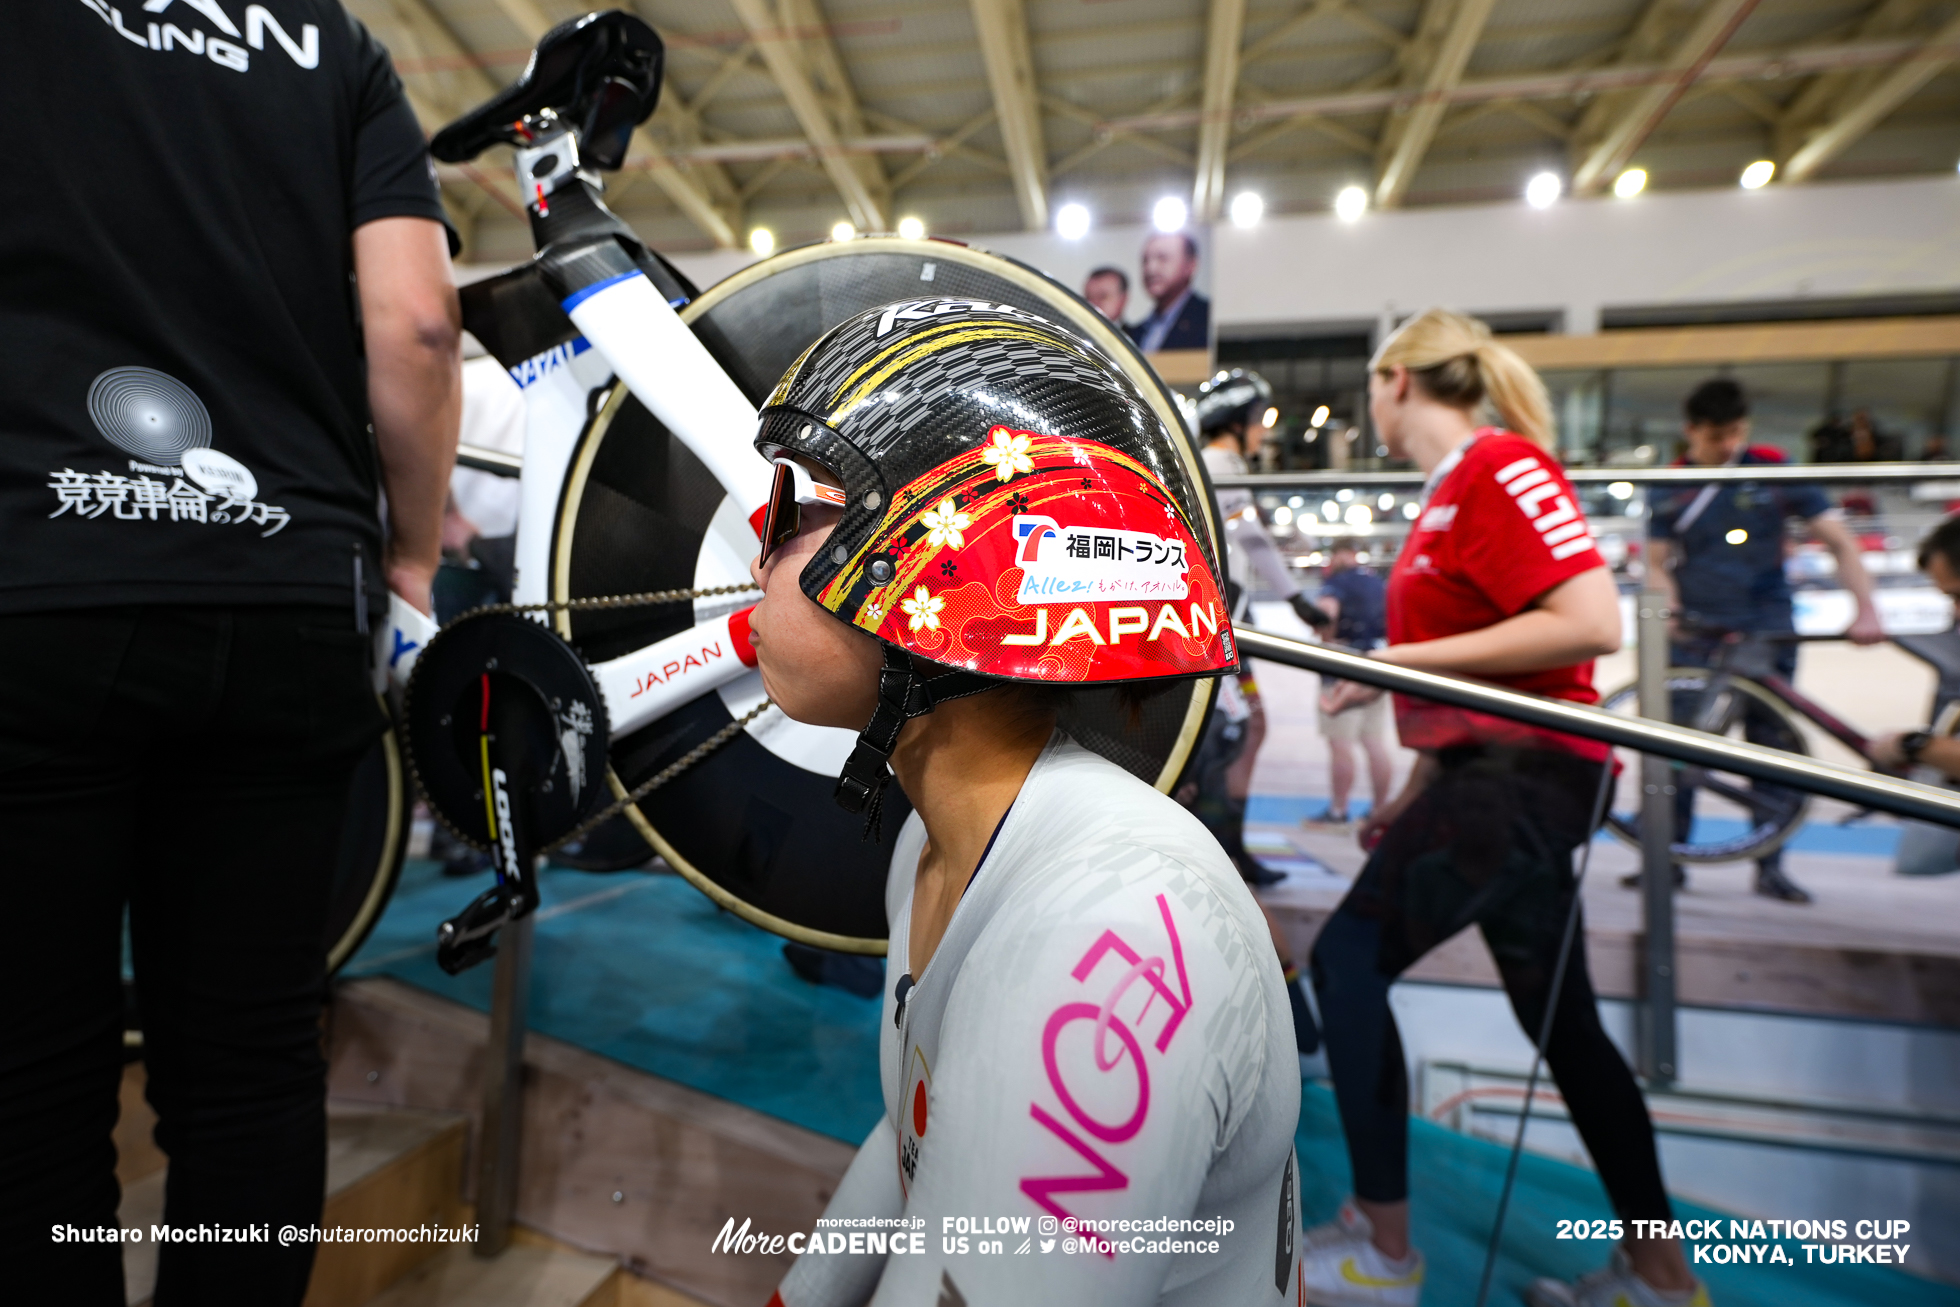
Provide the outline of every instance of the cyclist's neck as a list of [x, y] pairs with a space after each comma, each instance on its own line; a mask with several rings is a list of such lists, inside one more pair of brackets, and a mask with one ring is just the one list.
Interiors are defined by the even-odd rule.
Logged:
[[928, 839], [916, 872], [912, 956], [900, 962], [916, 977], [921, 974], [945, 925], [999, 825], [1054, 732], [1052, 712], [1024, 712], [1010, 695], [985, 694], [942, 704], [931, 713], [908, 722], [890, 759], [898, 782], [924, 823]]

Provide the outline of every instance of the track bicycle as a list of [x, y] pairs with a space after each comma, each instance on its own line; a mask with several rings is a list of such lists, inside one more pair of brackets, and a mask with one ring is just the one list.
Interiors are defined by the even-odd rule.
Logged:
[[[1673, 723], [1806, 756], [1811, 750], [1799, 723], [1805, 720], [1862, 758], [1869, 758], [1870, 738], [1797, 689], [1776, 667], [1778, 650], [1789, 645], [1837, 640], [1843, 637], [1738, 631], [1704, 624], [1684, 625], [1685, 636], [1713, 643], [1712, 656], [1707, 667], [1669, 667], [1666, 678]], [[1682, 863], [1730, 862], [1760, 858], [1782, 846], [1801, 829], [1813, 797], [1808, 792], [1768, 784], [1697, 764], [1673, 763], [1671, 770], [1678, 797], [1673, 858]], [[1952, 698], [1952, 681], [1960, 677], [1959, 638], [1951, 631], [1940, 636], [1894, 636], [1893, 643], [1934, 666], [1941, 678], [1940, 702]], [[1637, 848], [1640, 842], [1638, 810], [1608, 813], [1608, 829]], [[1640, 711], [1637, 681], [1605, 695], [1601, 707], [1631, 715]], [[1714, 811], [1696, 814], [1693, 810], [1697, 794], [1712, 796]], [[1943, 712], [1937, 729], [1950, 734], [1960, 713]], [[1848, 822], [1866, 814], [1857, 811], [1844, 819]]]
[[[497, 928], [537, 905], [533, 856], [617, 805], [654, 852], [720, 906], [793, 940], [843, 951], [883, 953], [885, 871], [906, 808], [888, 804], [881, 839], [867, 840], [830, 794], [854, 734], [793, 723], [768, 706], [746, 641], [749, 572], [772, 472], [751, 446], [758, 406], [791, 362], [827, 329], [868, 308], [962, 301], [1032, 312], [1073, 331], [1118, 364], [1171, 432], [1185, 433], [1175, 398], [1131, 342], [1074, 293], [1027, 265], [951, 241], [878, 236], [785, 250], [702, 292], [604, 206], [601, 173], [617, 168], [660, 93], [661, 39], [639, 18], [616, 10], [569, 21], [545, 34], [518, 81], [432, 138], [432, 155], [458, 165], [507, 146], [538, 252], [527, 264], [463, 289], [464, 323], [523, 389], [526, 407], [513, 606], [461, 617], [441, 630], [399, 602], [379, 638], [380, 661], [399, 688], [410, 766], [433, 810], [462, 839], [493, 854], [499, 883], [447, 925], [437, 959], [454, 970], [489, 957]], [[1074, 736], [1168, 793], [1192, 756], [1215, 688], [1204, 678], [1147, 706], [1139, 731], [1110, 695], [1080, 696], [1065, 725]], [[1218, 540], [1204, 464], [1186, 438], [1183, 459]]]

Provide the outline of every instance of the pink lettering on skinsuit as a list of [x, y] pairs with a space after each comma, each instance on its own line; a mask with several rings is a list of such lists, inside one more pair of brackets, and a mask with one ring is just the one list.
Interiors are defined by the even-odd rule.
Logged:
[[[1113, 930], [1105, 930], [1072, 969], [1073, 979], [1086, 984], [1108, 954], [1127, 965], [1113, 978], [1100, 1003], [1072, 1002], [1059, 1005], [1049, 1016], [1042, 1031], [1042, 1056], [1050, 1088], [1076, 1126], [1103, 1144], [1121, 1144], [1135, 1137], [1147, 1122], [1150, 1102], [1149, 1073], [1140, 1042], [1115, 1009], [1133, 985], [1142, 980], [1150, 988], [1136, 1017], [1140, 1023], [1160, 997], [1166, 1005], [1166, 1017], [1153, 1045], [1159, 1055], [1165, 1054], [1193, 1003], [1179, 936], [1165, 895], [1156, 898], [1170, 945], [1171, 966], [1160, 955], [1145, 957]], [[1135, 1108], [1127, 1120], [1111, 1123], [1090, 1115], [1071, 1091], [1057, 1055], [1057, 1043], [1065, 1027], [1080, 1019], [1094, 1022], [1093, 1060], [1098, 1073], [1108, 1074], [1127, 1058], [1137, 1085]], [[1091, 1143], [1038, 1103], [1030, 1103], [1030, 1116], [1094, 1167], [1094, 1174], [1022, 1178], [1019, 1188], [1043, 1209], [1061, 1220], [1074, 1215], [1055, 1201], [1054, 1195], [1125, 1189], [1129, 1178]], [[1173, 968], [1178, 989], [1174, 993], [1166, 977]], [[1112, 1056], [1109, 1035], [1114, 1032], [1118, 1044]], [[1104, 1246], [1104, 1256], [1114, 1257], [1113, 1249]]]

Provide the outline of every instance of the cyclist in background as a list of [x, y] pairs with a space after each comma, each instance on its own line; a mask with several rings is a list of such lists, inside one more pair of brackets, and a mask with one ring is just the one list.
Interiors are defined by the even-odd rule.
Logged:
[[[1267, 727], [1256, 681], [1248, 667], [1237, 677], [1224, 680], [1193, 770], [1193, 782], [1183, 797], [1218, 839], [1250, 883], [1261, 886], [1277, 883], [1284, 876], [1263, 866], [1243, 846], [1243, 823], [1253, 770]], [[1272, 387], [1257, 371], [1234, 369], [1219, 373], [1199, 388], [1194, 417], [1207, 470], [1213, 477], [1246, 475], [1277, 418]], [[1226, 535], [1228, 582], [1233, 621], [1246, 623], [1254, 590], [1284, 596], [1301, 620], [1318, 631], [1331, 631], [1333, 620], [1308, 600], [1261, 520], [1252, 492], [1241, 487], [1216, 490], [1218, 513]]]
[[[1647, 563], [1675, 611], [1672, 665], [1698, 667], [1711, 665], [1723, 631], [1794, 635], [1792, 590], [1785, 574], [1785, 523], [1800, 518], [1836, 560], [1838, 581], [1853, 597], [1857, 612], [1847, 634], [1855, 644], [1872, 645], [1884, 636], [1858, 546], [1828, 498], [1815, 484], [1744, 480], [1685, 486], [1653, 497]], [[1734, 380], [1719, 378], [1704, 382], [1689, 395], [1683, 408], [1687, 453], [1675, 466], [1734, 467], [1784, 464], [1785, 454], [1772, 447], [1749, 444], [1749, 409], [1743, 389]], [[1783, 873], [1780, 848], [1757, 860], [1755, 893], [1787, 902], [1808, 903], [1811, 896]], [[1745, 734], [1753, 742], [1775, 744], [1769, 725], [1753, 705], [1746, 709]], [[1694, 789], [1683, 784], [1677, 791], [1676, 830], [1691, 830]], [[1798, 645], [1788, 642], [1777, 645], [1774, 665], [1784, 677], [1795, 680]], [[1685, 873], [1677, 864], [1675, 885], [1685, 885]], [[1640, 884], [1637, 872], [1621, 881], [1630, 887]], [[1752, 782], [1752, 788], [1772, 793], [1772, 787]]]

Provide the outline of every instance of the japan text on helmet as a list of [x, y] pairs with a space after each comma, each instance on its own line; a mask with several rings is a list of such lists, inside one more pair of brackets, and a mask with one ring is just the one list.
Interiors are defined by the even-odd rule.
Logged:
[[1274, 392], [1270, 384], [1256, 371], [1235, 368], [1228, 371], [1222, 371], [1200, 386], [1196, 403], [1198, 431], [1203, 435], [1209, 435], [1236, 424], [1251, 425], [1256, 414], [1261, 414], [1273, 404]]
[[[839, 783], [839, 801], [856, 812], [877, 793], [899, 726], [940, 702], [1006, 681], [1069, 687], [1213, 675], [1234, 670], [1238, 661], [1201, 502], [1171, 434], [1114, 363], [1075, 335], [1025, 310], [962, 299], [928, 299], [870, 310], [831, 329], [795, 362], [763, 406], [756, 446], [767, 457], [798, 454], [831, 471], [844, 486], [844, 511], [826, 546], [805, 565], [799, 585], [813, 601], [887, 645], [879, 709]], [[948, 670], [929, 678], [914, 659]]]

